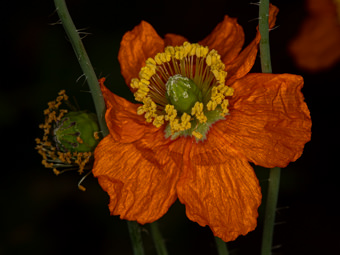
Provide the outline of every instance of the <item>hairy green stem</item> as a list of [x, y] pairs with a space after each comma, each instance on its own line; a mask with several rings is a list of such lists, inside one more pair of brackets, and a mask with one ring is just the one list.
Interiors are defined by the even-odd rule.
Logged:
[[98, 83], [98, 80], [80, 37], [78, 32], [76, 28], [68, 11], [66, 4], [64, 0], [54, 0], [57, 12], [60, 18], [61, 22], [70, 41], [77, 58], [82, 70], [83, 71], [90, 89], [94, 103], [98, 119], [99, 124], [104, 136], [108, 135], [108, 131], [105, 120], [105, 104], [100, 87]]
[[167, 255], [168, 253], [163, 239], [161, 235], [161, 233], [159, 229], [158, 224], [159, 223], [155, 222], [151, 224], [150, 223], [150, 228], [152, 237], [154, 242], [157, 253], [157, 255]]
[[272, 73], [271, 60], [270, 56], [269, 35], [269, 25], [268, 21], [269, 17], [269, 0], [262, 0], [260, 1], [259, 10], [259, 29], [261, 36], [260, 45], [259, 43], [260, 50], [261, 68], [263, 73]]
[[134, 221], [127, 221], [129, 232], [132, 244], [133, 244], [133, 249], [134, 255], [144, 255], [144, 248], [142, 240], [141, 231], [141, 229], [138, 223]]
[[[84, 73], [91, 92], [95, 107], [98, 119], [98, 121], [104, 137], [109, 134], [109, 132], [105, 120], [105, 112], [106, 108], [102, 93], [99, 85], [97, 77], [93, 69], [92, 65], [76, 28], [68, 11], [66, 4], [64, 0], [54, 0], [57, 12], [60, 18], [62, 24], [71, 43], [80, 65]], [[132, 243], [133, 249], [135, 255], [144, 255], [144, 249], [142, 241], [141, 233], [139, 225], [137, 222], [127, 221], [129, 231]]]
[[268, 184], [268, 189], [267, 193], [266, 202], [264, 222], [263, 233], [262, 238], [261, 255], [269, 255], [271, 254], [273, 239], [274, 227], [276, 208], [279, 190], [280, 182], [280, 174], [281, 170], [279, 167], [270, 169]]
[[[271, 254], [273, 239], [275, 216], [277, 203], [280, 183], [280, 177], [281, 169], [277, 167], [271, 169], [269, 174], [268, 187], [267, 195], [265, 205], [265, 212], [263, 230], [261, 251], [261, 255], [269, 255]], [[272, 73], [271, 59], [270, 56], [269, 33], [269, 26], [268, 22], [269, 16], [269, 0], [261, 0], [259, 8], [259, 30], [261, 35], [260, 48], [260, 54], [262, 73]]]
[[218, 255], [229, 255], [229, 254], [226, 243], [221, 239], [220, 238], [215, 236], [215, 240], [216, 246], [218, 253]]

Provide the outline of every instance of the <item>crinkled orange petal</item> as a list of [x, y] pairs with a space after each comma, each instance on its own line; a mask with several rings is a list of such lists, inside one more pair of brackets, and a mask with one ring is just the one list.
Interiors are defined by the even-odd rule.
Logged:
[[244, 43], [244, 34], [243, 29], [237, 22], [236, 18], [232, 18], [225, 16], [223, 21], [217, 25], [211, 33], [205, 38], [198, 43], [209, 47], [209, 49], [214, 49], [218, 51], [218, 53], [221, 57], [222, 62], [226, 64], [229, 63], [238, 55], [242, 48]]
[[189, 41], [186, 38], [180, 35], [169, 33], [164, 36], [164, 42], [165, 46], [179, 46], [183, 44], [184, 42]]
[[257, 56], [258, 46], [258, 45], [260, 41], [260, 35], [261, 34], [257, 33], [256, 37], [241, 53], [236, 59], [236, 60], [229, 64], [226, 64], [227, 78], [226, 84], [229, 86], [231, 84], [235, 82], [235, 80], [242, 78], [245, 75], [250, 71], [254, 64]]
[[209, 139], [215, 136], [215, 141], [222, 141], [217, 144], [193, 143], [191, 149], [188, 149], [185, 158], [185, 166], [177, 186], [177, 191], [179, 199], [186, 207], [186, 213], [189, 219], [196, 222], [202, 226], [209, 225], [215, 236], [219, 237], [226, 242], [234, 240], [240, 235], [245, 235], [256, 227], [258, 214], [257, 210], [261, 202], [261, 190], [256, 176], [252, 168], [244, 157], [236, 154], [232, 151], [220, 150], [219, 144], [227, 142], [224, 138], [212, 130], [209, 134]]
[[272, 29], [275, 25], [276, 24], [276, 20], [279, 10], [276, 6], [270, 3], [269, 8], [269, 12], [268, 21], [269, 29]]
[[[227, 85], [231, 84], [236, 80], [246, 75], [250, 71], [253, 66], [257, 56], [258, 51], [258, 47], [261, 37], [259, 31], [257, 31], [256, 38], [231, 62], [224, 62], [226, 65], [227, 77]], [[269, 28], [273, 28], [275, 24], [277, 15], [279, 10], [276, 6], [270, 4], [269, 15]]]
[[165, 140], [163, 129], [153, 135], [147, 135], [136, 142], [123, 144], [115, 141], [110, 134], [100, 142], [95, 151], [95, 163], [92, 171], [95, 177], [97, 177], [100, 185], [110, 196], [109, 208], [112, 215], [120, 215], [121, 218], [133, 221], [137, 221], [142, 224], [153, 222], [164, 215], [177, 198], [176, 191], [176, 186], [180, 172], [177, 163], [171, 159], [168, 147], [169, 140]]
[[123, 98], [116, 95], [107, 89], [104, 84], [105, 78], [99, 80], [100, 85], [106, 104], [107, 109], [105, 115], [106, 122], [110, 132], [114, 140], [120, 142], [125, 143], [129, 143], [138, 140], [148, 132], [153, 133], [157, 131], [157, 128], [151, 124], [147, 124], [143, 115], [137, 115], [138, 104], [134, 104]]
[[307, 1], [311, 15], [303, 23], [296, 38], [293, 39], [289, 46], [289, 50], [298, 67], [307, 71], [318, 71], [329, 68], [335, 64], [340, 60], [340, 19], [338, 19], [334, 3], [329, 0], [322, 1]]
[[141, 68], [145, 65], [145, 61], [150, 57], [154, 57], [158, 52], [162, 52], [164, 48], [164, 43], [163, 39], [159, 36], [155, 30], [149, 23], [143, 21], [131, 31], [125, 33], [122, 39], [118, 55], [118, 59], [121, 66], [121, 72], [124, 78], [127, 85], [130, 86], [131, 78], [137, 78]]
[[265, 167], [284, 167], [290, 162], [294, 161], [301, 156], [305, 143], [309, 141], [311, 137], [311, 123], [310, 114], [301, 91], [303, 84], [303, 77], [289, 74], [250, 74], [236, 81], [232, 86], [235, 90], [233, 96], [230, 100], [230, 115], [226, 116], [225, 121], [216, 122], [213, 127], [216, 131], [220, 132], [220, 136], [224, 136], [229, 146], [233, 148], [243, 155], [250, 161]]

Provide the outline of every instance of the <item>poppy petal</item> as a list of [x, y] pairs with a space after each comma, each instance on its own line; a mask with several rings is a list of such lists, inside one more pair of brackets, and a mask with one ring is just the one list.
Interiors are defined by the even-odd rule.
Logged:
[[164, 43], [163, 39], [159, 36], [155, 30], [149, 23], [143, 21], [131, 31], [125, 33], [122, 39], [118, 55], [118, 59], [121, 66], [121, 72], [124, 78], [127, 85], [130, 86], [131, 78], [137, 78], [141, 68], [145, 65], [145, 61], [150, 57], [154, 57], [157, 52], [161, 52], [164, 48]]
[[[226, 70], [228, 74], [227, 85], [232, 84], [236, 80], [244, 76], [250, 71], [253, 66], [257, 56], [259, 41], [260, 43], [261, 36], [257, 28], [257, 33], [255, 39], [230, 63], [223, 62], [226, 64]], [[276, 18], [279, 10], [275, 5], [270, 4], [269, 15], [269, 28], [273, 28], [275, 24]]]
[[189, 41], [186, 38], [180, 35], [168, 33], [164, 37], [164, 42], [165, 46], [179, 46], [183, 44], [184, 42]]
[[238, 79], [249, 73], [255, 62], [257, 56], [258, 46], [258, 45], [260, 41], [260, 34], [258, 33], [255, 38], [241, 53], [232, 63], [226, 65], [227, 76], [227, 80], [226, 84], [229, 85], [233, 83]]
[[133, 142], [139, 139], [143, 136], [148, 132], [153, 133], [157, 131], [157, 128], [151, 124], [147, 124], [144, 117], [141, 115], [137, 115], [137, 109], [140, 104], [134, 104], [123, 98], [116, 95], [107, 89], [104, 84], [105, 79], [103, 78], [99, 80], [101, 88], [105, 101], [107, 109], [105, 115], [106, 122], [111, 135], [114, 140], [123, 143], [128, 143]]
[[257, 210], [261, 202], [261, 190], [256, 176], [252, 168], [245, 158], [232, 152], [221, 151], [217, 146], [209, 149], [218, 153], [212, 153], [208, 155], [204, 152], [208, 150], [206, 143], [193, 144], [181, 176], [177, 186], [177, 191], [179, 199], [186, 207], [186, 213], [189, 219], [196, 222], [202, 226], [209, 225], [215, 236], [218, 236], [226, 242], [234, 240], [240, 235], [245, 235], [256, 227], [258, 214]]
[[238, 55], [242, 48], [244, 43], [244, 35], [243, 28], [237, 23], [236, 18], [232, 18], [225, 16], [223, 21], [217, 25], [214, 29], [206, 38], [198, 43], [204, 46], [208, 46], [211, 49], [215, 49], [221, 57], [222, 63], [229, 63]]
[[310, 114], [301, 91], [303, 84], [303, 77], [289, 74], [250, 74], [238, 80], [232, 86], [234, 89], [234, 94], [230, 101], [230, 115], [226, 116], [226, 120], [218, 122], [213, 127], [223, 135], [230, 146], [234, 148], [241, 153], [250, 161], [265, 167], [284, 167], [290, 162], [294, 161], [301, 156], [305, 143], [309, 141], [311, 136], [311, 123]]
[[[99, 144], [95, 151], [95, 163], [92, 171], [95, 177], [97, 177], [100, 185], [110, 196], [109, 208], [112, 215], [120, 215], [121, 218], [133, 221], [137, 221], [142, 224], [153, 222], [163, 216], [176, 199], [176, 184], [179, 176], [179, 172], [175, 162], [169, 156], [169, 152], [165, 144], [160, 145], [160, 140], [165, 141], [158, 136], [164, 136], [161, 131], [153, 136], [150, 136], [148, 140], [132, 143], [123, 144], [115, 141], [111, 135], [106, 136]], [[157, 156], [154, 151], [157, 147]]]

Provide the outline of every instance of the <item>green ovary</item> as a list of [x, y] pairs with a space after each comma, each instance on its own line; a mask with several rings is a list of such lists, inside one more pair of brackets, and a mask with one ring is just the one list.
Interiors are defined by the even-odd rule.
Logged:
[[193, 107], [197, 101], [202, 102], [202, 94], [200, 90], [194, 82], [190, 79], [179, 74], [176, 74], [168, 79], [166, 86], [167, 93], [166, 94], [167, 99], [170, 104], [174, 105], [175, 109], [180, 112], [190, 114]]
[[82, 111], [80, 112], [69, 112], [60, 122], [58, 126], [54, 129], [54, 133], [57, 143], [62, 149], [66, 151], [77, 152], [86, 152], [93, 151], [97, 144], [98, 144], [98, 140], [94, 137], [94, 133], [100, 131], [96, 119], [96, 115], [92, 113], [87, 113]]

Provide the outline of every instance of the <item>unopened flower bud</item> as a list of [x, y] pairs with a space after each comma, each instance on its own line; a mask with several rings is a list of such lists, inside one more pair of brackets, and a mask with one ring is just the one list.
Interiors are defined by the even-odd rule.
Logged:
[[197, 101], [202, 101], [202, 94], [200, 90], [194, 82], [194, 81], [190, 79], [179, 74], [176, 74], [168, 79], [166, 84], [167, 94], [167, 98], [170, 104], [174, 105], [174, 106], [178, 112], [190, 114], [191, 113], [191, 109]]
[[91, 113], [87, 113], [83, 111], [77, 112], [70, 112], [65, 115], [59, 122], [54, 130], [54, 134], [57, 145], [61, 147], [62, 150], [73, 152], [86, 152], [93, 151], [99, 141], [98, 137], [96, 135], [99, 130], [95, 114]]

